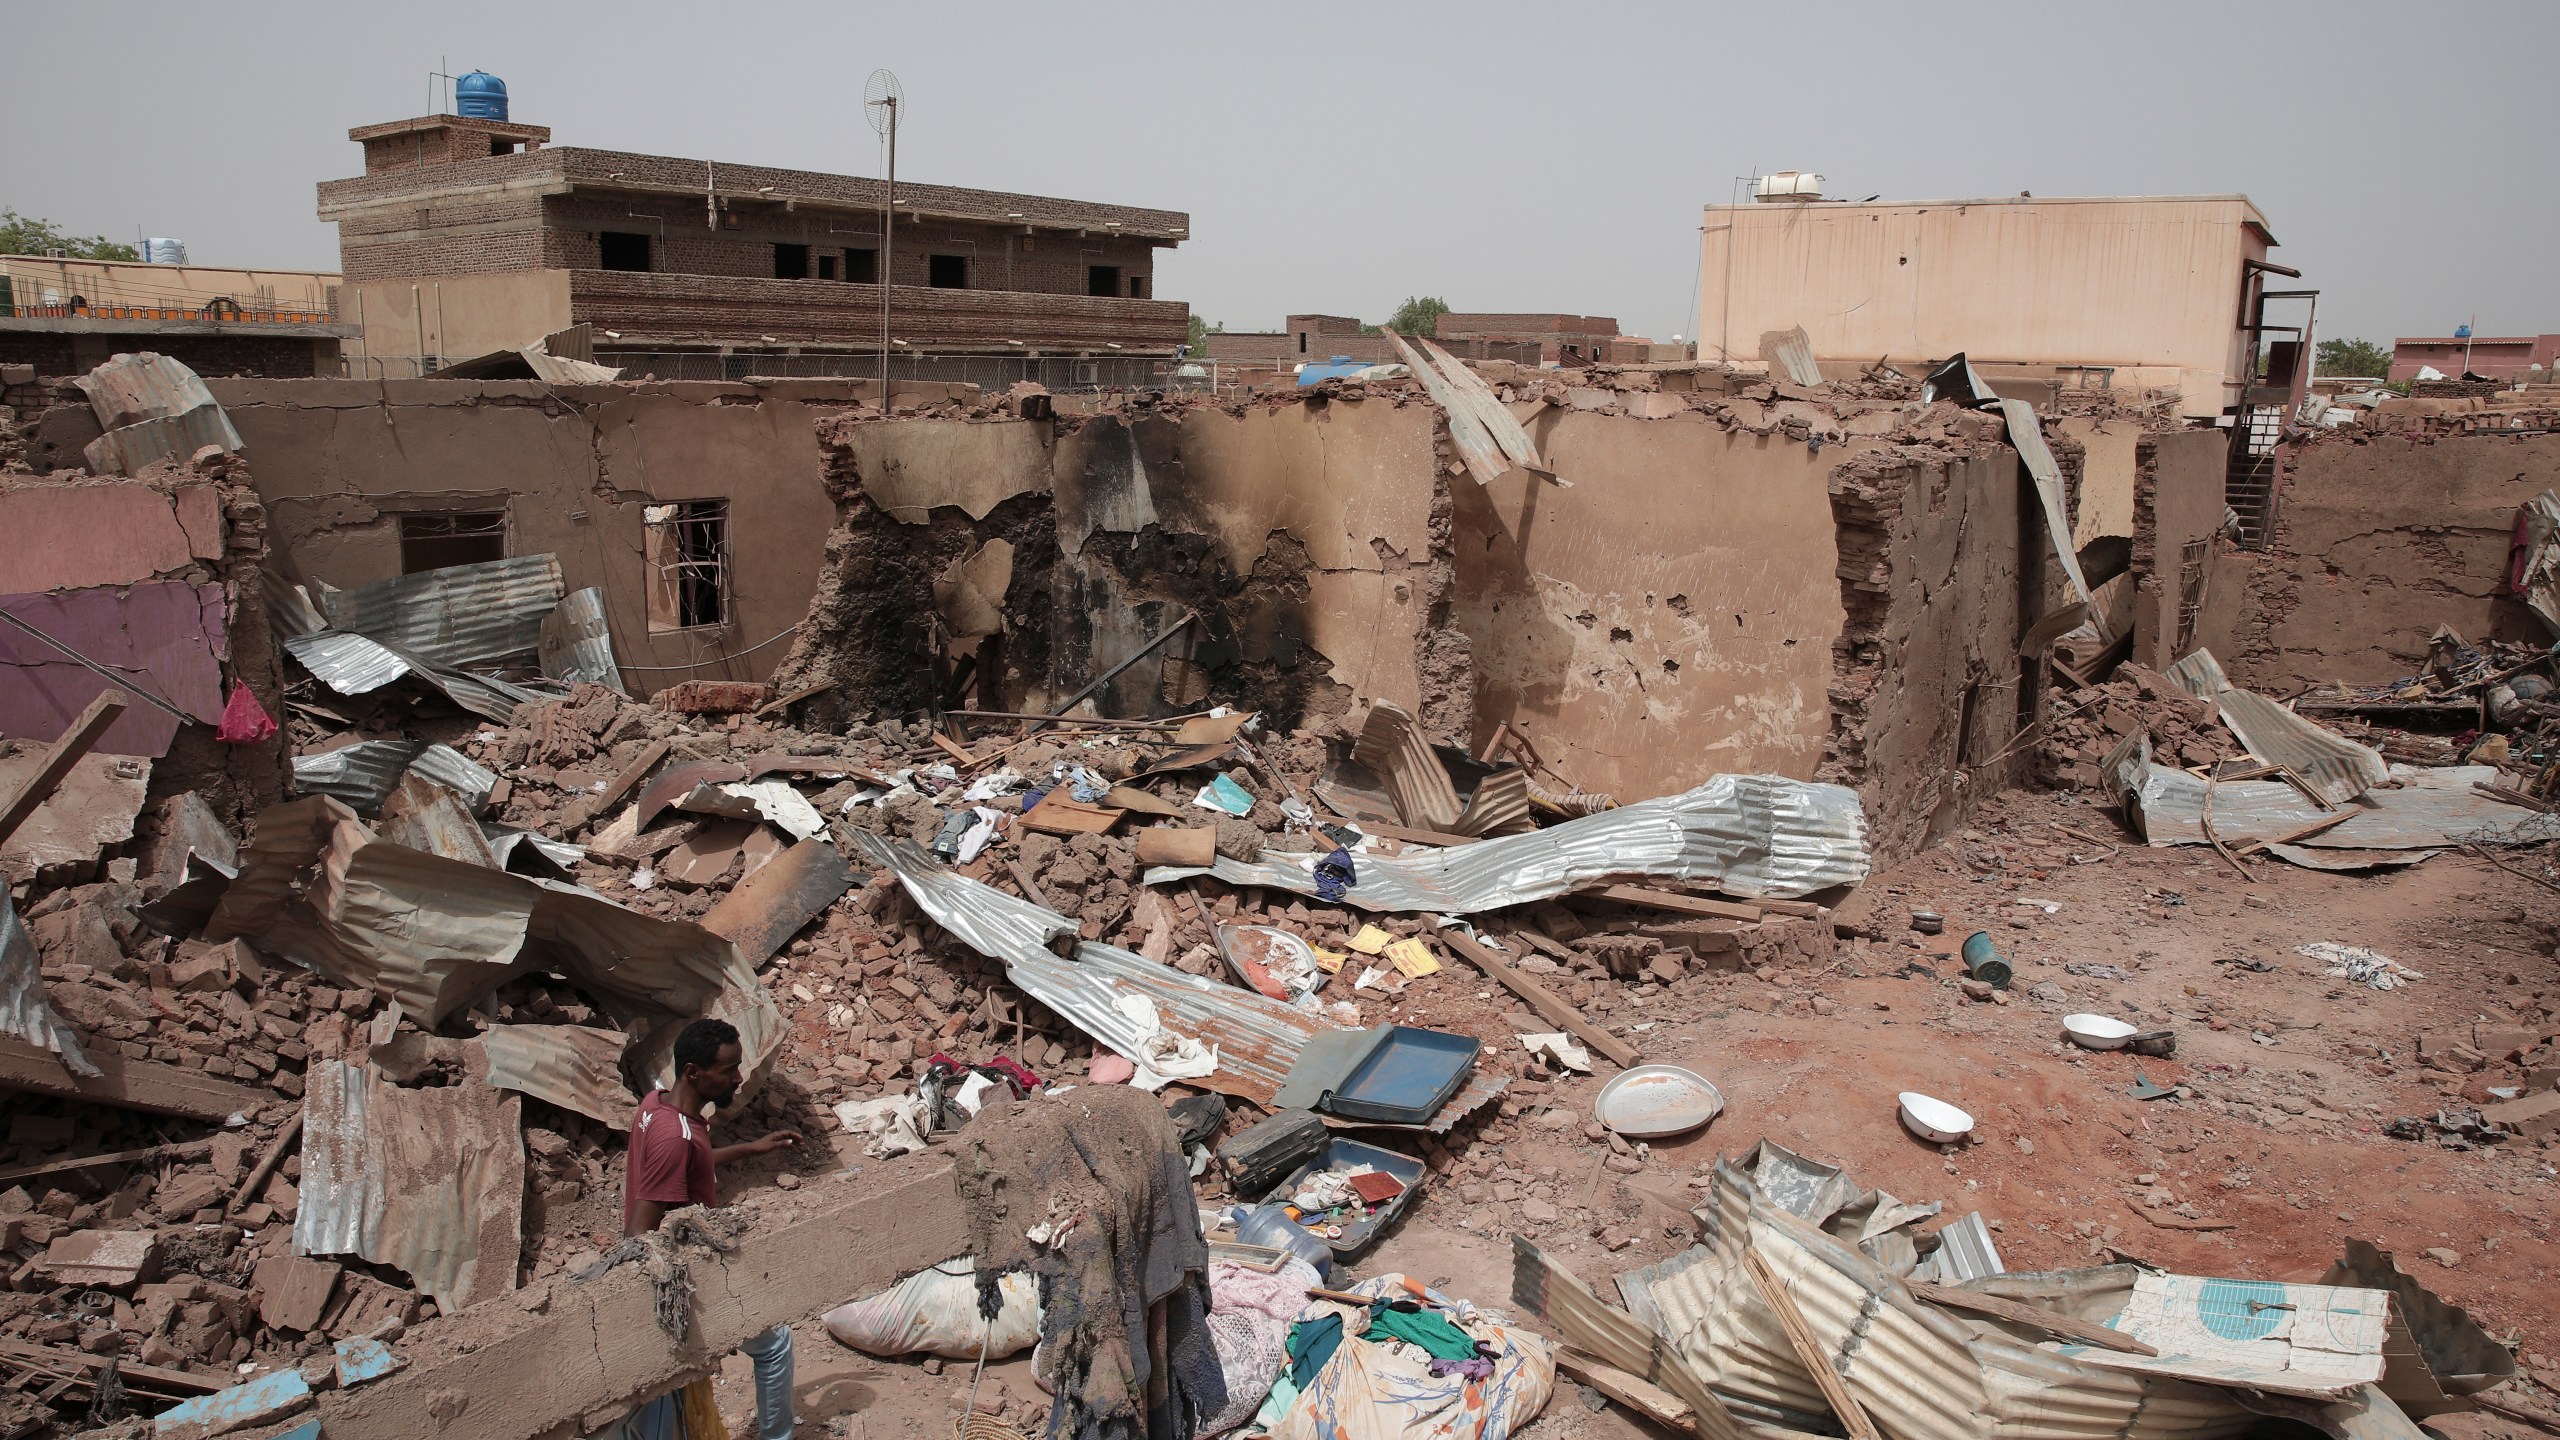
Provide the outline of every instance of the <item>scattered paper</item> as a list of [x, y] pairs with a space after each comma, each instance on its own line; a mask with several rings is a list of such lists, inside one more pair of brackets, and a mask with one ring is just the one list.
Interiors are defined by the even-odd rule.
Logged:
[[1436, 973], [1442, 968], [1440, 963], [1420, 940], [1408, 938], [1386, 947], [1385, 955], [1403, 975], [1410, 979], [1419, 978]]
[[1348, 957], [1344, 953], [1335, 952], [1319, 947], [1310, 946], [1320, 967], [1329, 974], [1338, 972], [1346, 962]]
[[1392, 934], [1373, 924], [1366, 924], [1348, 942], [1350, 950], [1366, 955], [1379, 955], [1396, 939]]
[[1588, 1050], [1576, 1044], [1565, 1032], [1523, 1033], [1517, 1036], [1530, 1053], [1546, 1055], [1562, 1067], [1584, 1073], [1592, 1071], [1592, 1061]]
[[1241, 818], [1250, 814], [1254, 803], [1253, 797], [1229, 775], [1221, 774], [1199, 792], [1194, 801], [1195, 806], [1224, 812]]

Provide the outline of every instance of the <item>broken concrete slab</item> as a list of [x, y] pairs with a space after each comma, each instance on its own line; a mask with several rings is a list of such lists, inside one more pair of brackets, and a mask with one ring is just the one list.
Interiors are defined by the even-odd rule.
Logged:
[[82, 1230], [53, 1239], [45, 1255], [36, 1262], [37, 1270], [58, 1284], [125, 1291], [156, 1278], [160, 1252], [156, 1233], [149, 1231]]

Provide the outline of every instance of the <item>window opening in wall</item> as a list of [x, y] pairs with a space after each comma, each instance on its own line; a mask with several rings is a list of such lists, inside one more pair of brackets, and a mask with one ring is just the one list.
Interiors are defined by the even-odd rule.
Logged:
[[661, 632], [726, 625], [726, 501], [704, 500], [644, 506], [644, 557], [648, 568], [647, 591], [648, 629]]
[[822, 254], [817, 257], [817, 278], [821, 280], [833, 280], [837, 278], [837, 257], [832, 254]]
[[514, 142], [504, 139], [493, 137], [490, 141], [490, 154], [494, 156], [511, 154], [514, 150]]
[[651, 268], [651, 237], [645, 234], [620, 232], [598, 232], [600, 268], [609, 271], [648, 272]]
[[1121, 271], [1120, 266], [1092, 265], [1088, 267], [1088, 297], [1115, 298], [1119, 296]]
[[851, 283], [877, 284], [878, 253], [876, 249], [848, 248], [845, 252], [845, 280]]
[[929, 285], [933, 288], [967, 288], [967, 257], [963, 255], [930, 255], [929, 260]]
[[504, 511], [411, 514], [399, 517], [402, 574], [412, 574], [452, 566], [490, 562], [505, 559]]
[[1299, 332], [1297, 336], [1297, 349], [1300, 354], [1308, 354], [1309, 346], [1309, 335], [1305, 332]]
[[2182, 655], [2193, 647], [2206, 588], [2206, 569], [2212, 546], [2211, 536], [2184, 541], [2181, 551], [2180, 578], [2180, 604], [2178, 612], [2175, 652]]
[[790, 279], [806, 279], [809, 273], [810, 247], [805, 244], [775, 243], [773, 247], [773, 278]]
[[1147, 295], [1148, 277], [1142, 276], [1130, 276], [1128, 280], [1128, 294], [1130, 298], [1146, 299]]

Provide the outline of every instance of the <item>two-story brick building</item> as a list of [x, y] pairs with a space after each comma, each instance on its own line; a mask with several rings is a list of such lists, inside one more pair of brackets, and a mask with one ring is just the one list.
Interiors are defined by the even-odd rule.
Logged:
[[351, 129], [364, 151], [365, 174], [319, 185], [319, 217], [338, 224], [344, 275], [340, 314], [362, 328], [350, 351], [352, 374], [412, 374], [447, 361], [515, 347], [577, 323], [593, 325], [598, 360], [636, 372], [704, 379], [737, 374], [876, 374], [882, 342], [884, 277], [893, 373], [902, 378], [1110, 382], [1143, 378], [1187, 338], [1188, 306], [1155, 298], [1155, 253], [1188, 238], [1186, 213], [899, 182], [889, 234], [882, 232], [886, 184], [879, 179], [551, 145], [549, 128], [475, 116], [433, 115]]

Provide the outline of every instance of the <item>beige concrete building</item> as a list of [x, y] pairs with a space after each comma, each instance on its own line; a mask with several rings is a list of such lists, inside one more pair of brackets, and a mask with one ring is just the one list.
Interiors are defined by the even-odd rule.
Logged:
[[1988, 379], [2007, 373], [2061, 374], [2068, 384], [2180, 391], [2185, 415], [2211, 417], [2243, 401], [2241, 377], [2249, 372], [2264, 276], [2295, 273], [2266, 263], [2275, 241], [2262, 214], [2245, 196], [2033, 198], [1851, 203], [1791, 192], [1704, 211], [1698, 326], [1700, 358], [1759, 359], [1762, 334], [1803, 326], [1819, 362], [1845, 370], [1883, 360], [1907, 368], [1963, 352]]

